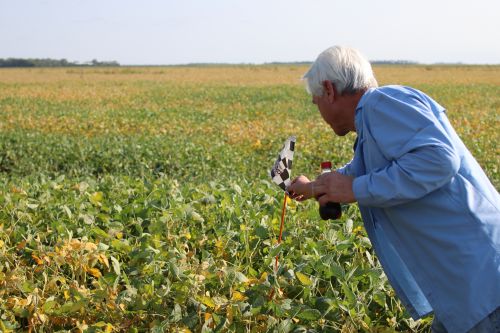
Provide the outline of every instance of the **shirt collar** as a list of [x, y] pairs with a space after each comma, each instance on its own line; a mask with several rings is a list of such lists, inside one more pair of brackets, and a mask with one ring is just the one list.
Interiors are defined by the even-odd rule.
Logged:
[[376, 88], [369, 88], [362, 96], [359, 101], [355, 110], [355, 125], [357, 133], [358, 137], [359, 136], [361, 128], [361, 112], [370, 95], [374, 92]]
[[356, 108], [356, 112], [357, 114], [358, 110], [362, 109], [368, 98], [375, 90], [377, 88], [369, 88], [362, 96], [360, 99]]

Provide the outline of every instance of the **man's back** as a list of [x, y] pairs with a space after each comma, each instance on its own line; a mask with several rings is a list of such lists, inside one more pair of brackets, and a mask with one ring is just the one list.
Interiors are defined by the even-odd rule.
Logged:
[[[423, 297], [429, 302], [436, 315], [454, 332], [466, 331], [500, 305], [500, 197], [478, 164], [459, 138], [450, 124], [442, 107], [424, 94], [414, 89], [396, 86], [389, 86], [368, 90], [359, 103], [356, 113], [356, 126], [358, 137], [358, 143], [353, 164], [346, 169], [352, 170], [355, 177], [353, 189], [365, 222], [365, 226], [390, 280], [398, 293], [411, 294], [400, 297], [409, 299], [408, 307], [416, 307], [416, 313], [425, 313]], [[421, 295], [417, 290], [404, 290], [406, 286], [411, 286], [416, 283], [421, 290]], [[402, 264], [400, 268], [393, 266], [398, 262]], [[410, 274], [401, 274], [407, 270]]]

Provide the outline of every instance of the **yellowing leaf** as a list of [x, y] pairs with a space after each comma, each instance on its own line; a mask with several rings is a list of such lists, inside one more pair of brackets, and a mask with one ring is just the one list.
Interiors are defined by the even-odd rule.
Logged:
[[97, 245], [94, 243], [90, 242], [86, 242], [85, 244], [84, 242], [84, 249], [87, 251], [92, 252], [90, 251], [95, 251], [97, 249]]
[[107, 326], [108, 324], [102, 321], [100, 321], [96, 323], [92, 326], [94, 326], [100, 328]]
[[175, 332], [184, 333], [192, 333], [192, 331], [188, 328], [181, 328], [179, 329]]
[[247, 299], [247, 297], [243, 294], [237, 291], [233, 291], [232, 297], [231, 300], [234, 301], [243, 301]]
[[38, 257], [38, 256], [33, 253], [32, 255], [31, 255], [34, 260], [37, 264], [38, 265], [43, 265], [43, 260]]
[[100, 205], [100, 204], [103, 199], [103, 192], [96, 192], [92, 194], [89, 199], [90, 199], [91, 203], [93, 203], [95, 205]]
[[312, 283], [311, 279], [304, 274], [300, 272], [296, 272], [296, 276], [297, 278], [303, 285], [308, 286], [312, 285]]
[[100, 253], [98, 257], [99, 262], [103, 264], [109, 269], [109, 262], [106, 256], [104, 255], [106, 254]]
[[88, 273], [97, 278], [100, 278], [102, 275], [99, 269], [95, 268], [88, 268], [87, 271]]
[[208, 296], [200, 296], [199, 299], [199, 301], [203, 303], [205, 305], [212, 308], [215, 308], [216, 305], [212, 299]]
[[230, 306], [228, 306], [226, 310], [226, 318], [229, 323], [232, 323], [233, 321], [234, 314], [233, 312], [233, 308]]
[[99, 322], [94, 324], [94, 326], [100, 328], [104, 327], [104, 332], [107, 333], [113, 332], [114, 327], [111, 324], [101, 321]]
[[19, 250], [25, 249], [24, 248], [26, 245], [26, 241], [22, 240], [24, 241], [22, 241], [18, 244], [16, 248]]
[[353, 229], [353, 233], [362, 233], [363, 229], [361, 226], [359, 226]]
[[11, 193], [23, 194], [27, 194], [26, 193], [22, 188], [15, 187], [17, 186], [12, 186], [11, 189]]

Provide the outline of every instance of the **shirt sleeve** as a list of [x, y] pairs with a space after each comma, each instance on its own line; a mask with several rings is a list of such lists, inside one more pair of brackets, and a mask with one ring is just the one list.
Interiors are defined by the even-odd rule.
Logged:
[[388, 207], [406, 203], [420, 198], [446, 184], [458, 171], [460, 164], [460, 160], [451, 140], [440, 124], [429, 104], [419, 96], [409, 93], [405, 94], [401, 93], [397, 95], [380, 94], [373, 106], [364, 110], [364, 119], [366, 126], [378, 149], [389, 163], [384, 167], [354, 179], [353, 186], [354, 195], [359, 204], [374, 207]]
[[355, 176], [354, 172], [354, 168], [355, 158], [348, 163], [340, 168], [339, 167], [336, 171], [344, 175], [351, 176]]

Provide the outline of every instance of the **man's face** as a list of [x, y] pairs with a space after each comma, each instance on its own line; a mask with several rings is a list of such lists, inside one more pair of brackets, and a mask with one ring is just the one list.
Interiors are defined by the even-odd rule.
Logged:
[[333, 130], [338, 136], [343, 136], [347, 134], [350, 130], [350, 123], [348, 118], [346, 114], [342, 110], [339, 98], [329, 99], [326, 93], [321, 96], [313, 96], [312, 103], [316, 105], [321, 115], [324, 120]]

